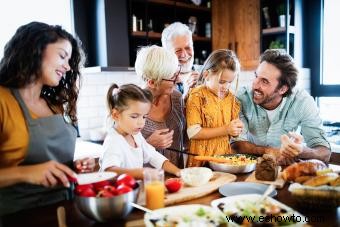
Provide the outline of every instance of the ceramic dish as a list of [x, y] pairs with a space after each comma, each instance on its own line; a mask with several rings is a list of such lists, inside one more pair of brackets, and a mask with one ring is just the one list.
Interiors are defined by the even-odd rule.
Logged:
[[196, 186], [200, 186], [208, 183], [211, 178], [213, 177], [213, 173], [211, 169], [204, 167], [189, 167], [191, 168], [186, 168], [181, 170], [181, 178], [186, 185], [195, 187]]
[[236, 223], [240, 225], [247, 223], [248, 224], [254, 222], [258, 222], [272, 226], [303, 226], [306, 224], [305, 217], [296, 211], [282, 203], [270, 197], [266, 197], [263, 201], [262, 199], [262, 195], [254, 194], [246, 194], [240, 195], [227, 197], [211, 201], [211, 206], [218, 210], [223, 212], [226, 216], [228, 223], [232, 222]]
[[[223, 213], [209, 206], [195, 204], [191, 205], [184, 205], [168, 207], [160, 209], [155, 210], [150, 213], [146, 213], [144, 216], [144, 220], [146, 227], [163, 226], [178, 226], [185, 227], [200, 226], [209, 227], [222, 226], [227, 223], [225, 217]], [[228, 225], [229, 226], [236, 226], [234, 225]]]
[[210, 161], [209, 162], [210, 167], [215, 171], [218, 171], [230, 173], [247, 173], [252, 171], [255, 170], [257, 157], [252, 155], [242, 154], [233, 154], [229, 155], [224, 155], [216, 156], [216, 158], [222, 158], [228, 160], [229, 160], [229, 162], [223, 163], [221, 163]]
[[[219, 193], [225, 196], [231, 196], [245, 194], [263, 194], [265, 191], [269, 186], [264, 184], [257, 183], [243, 182], [234, 182], [223, 185], [219, 189]], [[269, 196], [273, 197], [277, 195], [277, 191], [275, 189]]]

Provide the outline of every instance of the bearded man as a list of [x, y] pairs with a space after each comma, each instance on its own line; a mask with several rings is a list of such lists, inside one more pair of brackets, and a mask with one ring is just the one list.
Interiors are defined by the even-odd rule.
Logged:
[[179, 64], [181, 67], [181, 71], [177, 81], [176, 82], [177, 88], [185, 97], [189, 89], [195, 86], [197, 81], [199, 77], [199, 72], [195, 71], [193, 66], [194, 58], [194, 54], [192, 34], [188, 26], [180, 22], [174, 22], [168, 26], [163, 30], [162, 35], [161, 42], [162, 40], [162, 46], [168, 50], [174, 52], [178, 58]]
[[[261, 55], [260, 64], [255, 72], [255, 76], [251, 88], [244, 87], [238, 92], [237, 96], [241, 104], [241, 109], [240, 118], [244, 124], [244, 129], [241, 135], [233, 141], [232, 148], [239, 153], [245, 153], [259, 155], [267, 153], [274, 154], [281, 165], [288, 165], [300, 159], [318, 159], [328, 163], [330, 156], [330, 146], [321, 127], [322, 123], [317, 106], [312, 97], [304, 90], [295, 88], [298, 76], [298, 70], [290, 55], [279, 50], [267, 50]], [[301, 131], [301, 135], [297, 132], [297, 131]]]

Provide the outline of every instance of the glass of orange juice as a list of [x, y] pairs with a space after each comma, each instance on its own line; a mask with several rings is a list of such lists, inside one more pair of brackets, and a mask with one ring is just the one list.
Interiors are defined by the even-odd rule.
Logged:
[[150, 209], [156, 209], [164, 207], [164, 196], [165, 192], [164, 183], [164, 170], [162, 169], [157, 169], [145, 168], [143, 173], [144, 175], [144, 187], [145, 195], [146, 207]]

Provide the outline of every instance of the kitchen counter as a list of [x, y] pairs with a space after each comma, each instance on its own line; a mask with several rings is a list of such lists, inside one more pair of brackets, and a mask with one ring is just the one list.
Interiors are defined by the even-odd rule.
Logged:
[[108, 72], [135, 72], [134, 67], [107, 67], [95, 66], [93, 67], [89, 67], [82, 69], [82, 73], [87, 74], [93, 73]]

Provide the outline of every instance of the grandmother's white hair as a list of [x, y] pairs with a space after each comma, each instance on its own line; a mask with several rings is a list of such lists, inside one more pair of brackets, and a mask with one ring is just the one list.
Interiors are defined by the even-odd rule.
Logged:
[[177, 57], [174, 52], [169, 51], [163, 47], [160, 47], [156, 45], [149, 46], [143, 47], [137, 52], [137, 57], [135, 63], [135, 70], [138, 76], [141, 76], [145, 81], [149, 80], [153, 80], [158, 83], [163, 79], [171, 79], [176, 72], [178, 68], [178, 61]]
[[168, 26], [163, 30], [161, 40], [163, 48], [164, 47], [167, 49], [171, 50], [173, 48], [172, 43], [173, 38], [179, 36], [188, 36], [190, 39], [190, 45], [193, 46], [192, 35], [192, 33], [188, 26], [180, 22], [174, 22]]

